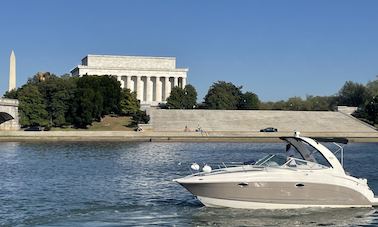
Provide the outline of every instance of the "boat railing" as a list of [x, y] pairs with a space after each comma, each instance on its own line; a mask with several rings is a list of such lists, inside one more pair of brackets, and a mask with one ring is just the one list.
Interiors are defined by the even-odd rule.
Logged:
[[222, 173], [227, 171], [228, 172], [245, 171], [250, 170], [252, 165], [246, 164], [242, 162], [220, 162], [216, 163], [204, 163], [204, 166], [207, 165], [211, 167], [211, 172], [199, 171], [193, 171], [191, 168], [190, 170], [192, 174], [190, 175], [193, 176], [199, 176], [207, 174], [213, 174]]
[[191, 168], [191, 176], [200, 176], [208, 174], [214, 174], [228, 172], [236, 172], [255, 171], [264, 169], [269, 168], [284, 168], [290, 170], [295, 170], [300, 169], [302, 170], [307, 169], [311, 170], [318, 169], [324, 169], [329, 168], [321, 164], [293, 157], [288, 157], [284, 160], [281, 160], [285, 158], [279, 155], [271, 154], [261, 159], [254, 163], [248, 164], [241, 162], [225, 162], [203, 163], [203, 166], [210, 166], [211, 168], [210, 172], [207, 172], [202, 169], [202, 171], [193, 171]]

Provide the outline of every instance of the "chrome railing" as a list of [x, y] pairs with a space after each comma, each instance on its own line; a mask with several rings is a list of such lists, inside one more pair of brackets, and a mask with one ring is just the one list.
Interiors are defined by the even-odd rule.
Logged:
[[[304, 169], [325, 169], [330, 167], [325, 166], [321, 164], [305, 160], [292, 157], [288, 157], [283, 163], [284, 156], [278, 155], [270, 154], [252, 164], [247, 164], [240, 162], [231, 162], [209, 163], [203, 163], [203, 167], [207, 165], [211, 167], [211, 171], [207, 172], [199, 170], [197, 171], [190, 170], [192, 174], [189, 176], [200, 176], [208, 174], [215, 174], [227, 172], [236, 172], [255, 171], [264, 169], [268, 167], [271, 168], [281, 168], [293, 170], [299, 169], [303, 170]], [[275, 157], [276, 160], [281, 162], [274, 161]]]

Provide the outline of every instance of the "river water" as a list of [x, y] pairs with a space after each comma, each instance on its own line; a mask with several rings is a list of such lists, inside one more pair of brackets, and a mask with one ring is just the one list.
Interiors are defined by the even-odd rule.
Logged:
[[[283, 152], [285, 144], [277, 143], [171, 143], [74, 142], [40, 143], [0, 143], [0, 226], [144, 226], [148, 225], [165, 226], [279, 226], [357, 226], [355, 225], [372, 226], [378, 225], [378, 213], [373, 209], [312, 209], [271, 211], [265, 210], [254, 211], [224, 208], [205, 208], [186, 190], [171, 180], [189, 174], [189, 164], [194, 161], [210, 163], [214, 162], [255, 160], [269, 153]], [[371, 188], [378, 194], [378, 174], [377, 170], [378, 154], [378, 143], [355, 143], [345, 146], [345, 169], [353, 175], [367, 178]]]

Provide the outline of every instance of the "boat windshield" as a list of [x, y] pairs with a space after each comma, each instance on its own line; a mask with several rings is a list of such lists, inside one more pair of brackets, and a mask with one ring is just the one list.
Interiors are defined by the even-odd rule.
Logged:
[[284, 155], [274, 154], [270, 154], [257, 161], [256, 162], [254, 165], [258, 166], [273, 167], [277, 166], [276, 167], [284, 165], [287, 161], [287, 159]]
[[304, 160], [300, 158], [290, 157], [284, 156], [286, 155], [276, 154], [270, 154], [257, 161], [254, 165], [256, 166], [265, 167], [285, 167], [303, 169], [323, 169], [328, 168], [328, 166], [318, 163]]
[[289, 143], [286, 147], [286, 153], [288, 157], [291, 157], [297, 159], [301, 159], [310, 162], [322, 165], [328, 167], [333, 167], [332, 166], [324, 156], [316, 149], [305, 141], [297, 139], [298, 138], [285, 138], [285, 140]]

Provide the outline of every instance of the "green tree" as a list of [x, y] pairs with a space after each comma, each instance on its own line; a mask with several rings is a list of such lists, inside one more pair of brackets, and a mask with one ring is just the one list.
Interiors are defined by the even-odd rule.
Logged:
[[20, 123], [23, 127], [32, 126], [48, 126], [48, 113], [46, 110], [46, 105], [43, 98], [42, 94], [39, 92], [38, 87], [32, 84], [25, 84], [18, 92], [19, 107], [20, 119]]
[[5, 98], [13, 99], [17, 99], [18, 97], [18, 89], [14, 89], [10, 91], [6, 91], [4, 95], [2, 96]]
[[197, 93], [195, 89], [192, 85], [186, 85], [184, 89], [183, 89], [179, 87], [174, 87], [171, 92], [169, 97], [167, 99], [167, 104], [168, 108], [175, 109], [192, 109], [195, 107], [197, 98]]
[[149, 122], [150, 118], [149, 114], [148, 116], [146, 112], [147, 111], [138, 110], [138, 111], [132, 114], [132, 122], [130, 126], [136, 127], [134, 126], [137, 126], [139, 124], [147, 124]]
[[223, 81], [219, 81], [215, 83], [209, 88], [208, 92], [205, 97], [205, 104], [208, 109], [238, 109], [238, 105], [239, 105], [242, 93], [241, 90], [242, 87], [238, 87], [231, 83]]
[[127, 88], [123, 89], [122, 89], [121, 93], [120, 108], [120, 112], [122, 115], [126, 115], [129, 116], [139, 111], [140, 109], [140, 103], [138, 99], [137, 98], [136, 92], [131, 92], [130, 89], [125, 89]]
[[103, 98], [103, 109], [102, 114], [104, 115], [108, 114], [113, 113], [117, 114], [120, 113], [121, 90], [121, 85], [119, 81], [113, 76], [100, 76], [100, 91]]
[[287, 100], [286, 102], [286, 106], [285, 110], [299, 111], [308, 110], [308, 108], [305, 104], [301, 97], [299, 97], [295, 96], [297, 97], [292, 97]]
[[179, 87], [173, 87], [170, 93], [170, 96], [166, 99], [167, 103], [167, 107], [173, 109], [184, 109], [183, 105], [183, 101], [184, 99], [185, 93], [183, 89]]
[[119, 113], [120, 111], [121, 90], [119, 81], [117, 81], [115, 77], [106, 75], [102, 76], [90, 76], [86, 75], [78, 79], [77, 86], [78, 89], [83, 88], [87, 88], [97, 92], [102, 96], [103, 102], [102, 112], [102, 116], [107, 114], [114, 113]]
[[97, 91], [90, 88], [80, 88], [76, 90], [74, 101], [71, 109], [73, 118], [72, 121], [75, 127], [82, 128], [87, 128], [87, 126], [92, 124], [93, 120], [100, 120], [101, 116], [102, 108], [103, 104], [101, 103], [103, 102], [101, 94]]
[[370, 100], [364, 108], [364, 112], [365, 112], [369, 121], [371, 121], [371, 123], [376, 124], [378, 123], [378, 96], [376, 99], [374, 96], [374, 98]]
[[366, 86], [366, 87], [369, 93], [372, 97], [378, 97], [378, 79], [371, 81], [369, 81]]
[[69, 110], [72, 104], [76, 88], [76, 78], [71, 77], [67, 77], [63, 78], [49, 76], [51, 77], [47, 77], [42, 81], [35, 83], [38, 87], [40, 91], [43, 95], [47, 108], [49, 115], [50, 125], [57, 127], [61, 127], [70, 123], [66, 120]]
[[354, 106], [359, 107], [366, 103], [365, 102], [371, 98], [371, 96], [369, 93], [367, 89], [363, 84], [355, 83], [351, 81], [347, 81], [340, 90], [338, 94], [339, 96], [339, 105]]
[[305, 101], [309, 107], [309, 110], [320, 111], [325, 111], [329, 110], [330, 111], [335, 110], [337, 103], [337, 97], [335, 96], [307, 96], [306, 101]]
[[74, 99], [76, 88], [76, 78], [62, 78], [58, 81], [58, 85], [51, 95], [51, 100], [49, 104], [49, 108], [51, 111], [50, 115], [52, 120], [53, 125], [56, 127], [60, 127], [71, 124], [67, 119], [69, 118], [70, 110]]
[[184, 98], [183, 105], [185, 109], [191, 109], [195, 108], [197, 101], [197, 92], [194, 86], [193, 86], [189, 84], [185, 86], [184, 91]]
[[260, 101], [257, 95], [251, 92], [245, 92], [247, 93], [242, 94], [239, 105], [238, 109], [250, 110], [254, 110], [259, 109], [260, 103]]

